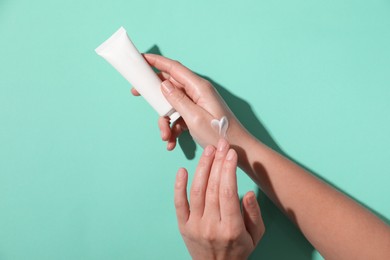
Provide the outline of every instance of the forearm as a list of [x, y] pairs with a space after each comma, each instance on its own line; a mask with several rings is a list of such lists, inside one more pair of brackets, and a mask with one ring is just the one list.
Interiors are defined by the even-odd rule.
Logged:
[[228, 130], [226, 135], [229, 142], [238, 154], [239, 165], [280, 208], [297, 224], [308, 239], [326, 258], [349, 259], [390, 259], [384, 255], [390, 253], [390, 232], [388, 227], [371, 213], [350, 199], [287, 159], [262, 144], [248, 134], [236, 119], [217, 92], [208, 81], [201, 78], [179, 63], [158, 55], [149, 54], [144, 56], [150, 64], [162, 72], [161, 76], [164, 80], [161, 90], [167, 100], [183, 118], [175, 122], [171, 129], [169, 120], [162, 120], [163, 123], [159, 126], [162, 134], [162, 139], [168, 142], [168, 150], [173, 149], [176, 144], [176, 139], [183, 129], [189, 129], [193, 138], [201, 145], [211, 144], [216, 145], [219, 138], [219, 132], [210, 124], [211, 120], [227, 117], [229, 124]]
[[240, 158], [239, 165], [257, 184], [278, 207], [296, 223], [307, 238], [324, 257], [331, 259], [382, 259], [390, 256], [390, 228], [370, 212], [354, 201], [289, 160], [248, 135], [242, 138], [236, 147]]

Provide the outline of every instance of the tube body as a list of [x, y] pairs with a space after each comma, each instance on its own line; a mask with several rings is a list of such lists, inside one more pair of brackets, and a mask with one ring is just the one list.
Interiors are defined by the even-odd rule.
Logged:
[[128, 36], [125, 29], [121, 27], [108, 39], [95, 49], [96, 53], [101, 56], [113, 66], [145, 99], [157, 112], [161, 116], [169, 116], [172, 122], [178, 119], [180, 116], [164, 97], [160, 89], [161, 81], [159, 78], [136, 48]]

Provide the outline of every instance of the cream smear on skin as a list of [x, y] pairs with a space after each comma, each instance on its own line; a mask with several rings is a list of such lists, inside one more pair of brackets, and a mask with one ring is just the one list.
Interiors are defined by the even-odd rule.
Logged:
[[226, 116], [223, 116], [220, 120], [216, 119], [211, 120], [211, 125], [213, 129], [219, 133], [220, 137], [227, 138], [227, 132], [229, 124], [228, 120]]

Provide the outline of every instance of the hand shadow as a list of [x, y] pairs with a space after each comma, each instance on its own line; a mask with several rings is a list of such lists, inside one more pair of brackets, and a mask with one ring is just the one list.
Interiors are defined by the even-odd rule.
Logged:
[[[307, 240], [300, 231], [274, 204], [259, 188], [257, 191], [257, 197], [261, 210], [264, 223], [266, 228], [266, 232], [249, 259], [312, 259], [312, 255], [314, 251], [313, 247]], [[259, 140], [279, 153], [284, 154], [267, 130], [257, 117], [251, 107], [247, 102], [231, 93], [226, 89], [208, 77], [203, 77], [211, 82], [225, 101], [235, 115], [247, 130]], [[257, 171], [265, 171], [260, 164], [256, 164]], [[288, 211], [290, 218], [294, 219], [294, 212]], [[272, 187], [271, 183], [268, 184]]]
[[[291, 210], [287, 209], [287, 214], [290, 218], [289, 220], [262, 191], [258, 189], [257, 194], [257, 199], [259, 203], [266, 228], [266, 232], [262, 239], [252, 254], [250, 259], [300, 259], [304, 260], [313, 258], [314, 248], [303, 235], [295, 224], [295, 213]], [[225, 88], [213, 80], [205, 76], [198, 74], [200, 76], [210, 81], [242, 124], [250, 133], [269, 147], [291, 160], [303, 168], [353, 199], [356, 200], [316, 173], [292, 158], [283, 151], [273, 138], [267, 129], [256, 116], [250, 105], [244, 100], [232, 94]], [[179, 136], [179, 144], [185, 155], [189, 160], [195, 157], [196, 144], [188, 132]], [[375, 214], [389, 225], [389, 220], [379, 213], [374, 211], [367, 206], [357, 201], [362, 205]], [[155, 45], [147, 52], [162, 55], [160, 49]], [[259, 163], [253, 166], [259, 171], [263, 171], [267, 175], [261, 164]], [[272, 187], [271, 183], [268, 184]]]
[[[311, 259], [315, 249], [303, 235], [295, 224], [295, 213], [291, 210], [287, 209], [287, 214], [290, 219], [287, 218], [263, 192], [258, 189], [257, 196], [266, 228], [266, 233], [249, 259]], [[245, 101], [229, 92], [228, 90], [209, 78], [200, 75], [211, 82], [239, 120], [247, 130], [259, 140], [277, 152], [281, 154], [304, 169], [330, 185], [344, 194], [350, 197], [372, 212], [386, 223], [390, 223], [389, 219], [365, 205], [338, 188], [332, 183], [326, 180], [315, 172], [286, 154], [276, 142], [266, 128], [256, 116], [250, 105]], [[267, 173], [260, 163], [253, 165], [257, 172], [263, 172], [266, 177]], [[268, 180], [268, 185], [271, 189], [272, 194], [272, 184]], [[279, 204], [277, 198], [275, 203]]]

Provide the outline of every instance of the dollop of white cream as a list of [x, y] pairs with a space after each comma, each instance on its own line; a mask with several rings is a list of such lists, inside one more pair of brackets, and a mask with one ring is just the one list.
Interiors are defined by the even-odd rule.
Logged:
[[223, 116], [220, 120], [216, 119], [211, 120], [211, 124], [212, 128], [218, 132], [221, 137], [226, 138], [228, 128], [229, 124], [228, 120], [226, 116]]

